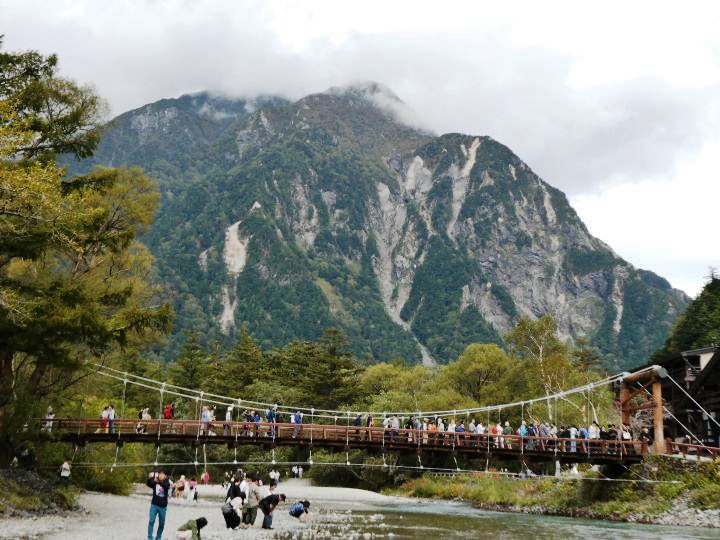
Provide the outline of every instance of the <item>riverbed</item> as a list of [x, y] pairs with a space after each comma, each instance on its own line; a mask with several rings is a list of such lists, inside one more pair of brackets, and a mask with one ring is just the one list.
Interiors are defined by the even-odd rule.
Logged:
[[[265, 531], [259, 528], [262, 518], [261, 512], [254, 530], [226, 530], [220, 510], [224, 490], [219, 486], [200, 486], [200, 499], [196, 504], [172, 499], [168, 511], [164, 538], [174, 538], [174, 531], [187, 520], [205, 516], [210, 524], [201, 532], [203, 539], [258, 538], [311, 539], [445, 539], [475, 538], [502, 539], [531, 538], [535, 540], [560, 538], [596, 540], [632, 537], [636, 539], [720, 539], [720, 531], [711, 529], [618, 523], [590, 520], [481, 511], [465, 503], [384, 496], [373, 492], [355, 489], [314, 487], [304, 480], [290, 480], [280, 484], [278, 491], [286, 494], [289, 500], [275, 512], [274, 531]], [[149, 489], [138, 485], [136, 493], [126, 497], [94, 493], [84, 493], [79, 501], [84, 510], [65, 516], [48, 516], [26, 519], [0, 519], [0, 538], [75, 539], [124, 539], [146, 538], [148, 512], [150, 501]], [[290, 517], [287, 510], [291, 501], [306, 499], [311, 501], [310, 513], [313, 518], [311, 522]]]

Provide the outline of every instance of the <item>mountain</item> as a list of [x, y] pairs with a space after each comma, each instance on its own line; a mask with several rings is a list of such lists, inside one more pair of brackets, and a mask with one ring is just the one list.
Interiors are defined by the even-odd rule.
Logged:
[[355, 353], [372, 361], [401, 357], [410, 361], [443, 362], [453, 359], [471, 342], [502, 342], [501, 336], [522, 316], [555, 315], [563, 338], [586, 337], [603, 352], [614, 355], [620, 368], [640, 364], [661, 345], [689, 299], [654, 273], [634, 268], [589, 233], [563, 193], [543, 181], [507, 147], [489, 137], [458, 134], [435, 135], [419, 127], [411, 110], [387, 88], [376, 83], [363, 83], [310, 95], [294, 102], [275, 97], [233, 99], [204, 93], [163, 100], [124, 114], [110, 122], [94, 159], [70, 166], [77, 173], [99, 164], [140, 166], [159, 181], [164, 198], [156, 222], [145, 239], [156, 258], [160, 276], [175, 301], [178, 332], [190, 328], [209, 340], [230, 341], [243, 323], [263, 345], [317, 338], [331, 324], [344, 330]]

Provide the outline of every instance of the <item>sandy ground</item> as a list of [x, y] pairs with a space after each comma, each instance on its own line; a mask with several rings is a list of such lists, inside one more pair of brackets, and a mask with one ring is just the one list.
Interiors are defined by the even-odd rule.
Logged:
[[[190, 519], [205, 517], [209, 523], [202, 531], [202, 539], [251, 538], [271, 538], [278, 535], [287, 538], [313, 538], [321, 536], [322, 523], [342, 523], [349, 510], [367, 510], [371, 503], [389, 502], [396, 499], [365, 490], [344, 488], [312, 487], [307, 480], [292, 479], [281, 483], [276, 493], [285, 493], [288, 500], [278, 508], [274, 514], [273, 531], [261, 530], [262, 514], [259, 510], [255, 528], [247, 530], [227, 530], [220, 509], [225, 491], [221, 486], [199, 486], [199, 503], [170, 500], [163, 538], [174, 539], [177, 528]], [[141, 539], [146, 538], [150, 498], [150, 490], [139, 487], [137, 494], [125, 497], [89, 492], [81, 495], [79, 503], [85, 510], [65, 516], [47, 516], [27, 519], [9, 518], [0, 520], [0, 538], [27, 539]], [[292, 502], [305, 499], [312, 501], [310, 511], [315, 520], [310, 523], [290, 517], [287, 510]]]

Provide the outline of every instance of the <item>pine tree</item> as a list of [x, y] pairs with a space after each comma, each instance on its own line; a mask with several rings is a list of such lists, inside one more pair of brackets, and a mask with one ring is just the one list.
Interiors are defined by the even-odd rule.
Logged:
[[652, 356], [653, 360], [662, 358], [669, 355], [674, 355], [684, 351], [716, 345], [720, 342], [720, 277], [712, 269], [706, 284], [698, 296], [690, 303], [685, 312], [676, 323], [664, 346]]

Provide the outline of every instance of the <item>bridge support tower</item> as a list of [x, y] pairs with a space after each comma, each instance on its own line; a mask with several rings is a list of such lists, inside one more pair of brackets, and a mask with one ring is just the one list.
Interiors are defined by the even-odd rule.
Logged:
[[[667, 376], [667, 370], [659, 366], [654, 366], [650, 369], [628, 374], [622, 379], [620, 394], [622, 424], [630, 425], [631, 413], [639, 410], [648, 409], [653, 409], [653, 422], [654, 432], [653, 453], [663, 455], [666, 451], [664, 432], [664, 411], [661, 380]], [[645, 397], [650, 394], [650, 400], [634, 400], [639, 396]]]

